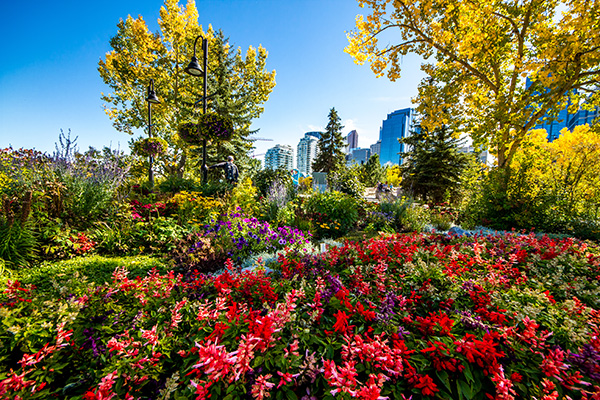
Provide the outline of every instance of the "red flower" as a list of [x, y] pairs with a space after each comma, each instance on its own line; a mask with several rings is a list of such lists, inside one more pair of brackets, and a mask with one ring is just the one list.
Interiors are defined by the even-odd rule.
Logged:
[[335, 315], [336, 319], [336, 323], [334, 324], [334, 328], [335, 332], [340, 332], [344, 334], [354, 326], [348, 326], [348, 322], [349, 316], [343, 311], [339, 310]]
[[414, 386], [416, 387], [414, 388], [421, 389], [422, 394], [425, 396], [429, 396], [434, 395], [435, 392], [439, 391], [436, 384], [434, 383], [432, 378], [427, 375], [420, 375], [418, 378], [418, 383]]

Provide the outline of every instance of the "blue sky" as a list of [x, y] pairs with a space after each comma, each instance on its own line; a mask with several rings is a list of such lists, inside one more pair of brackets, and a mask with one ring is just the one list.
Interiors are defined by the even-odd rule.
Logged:
[[[423, 73], [419, 69], [421, 61], [415, 54], [404, 57], [402, 79], [392, 82], [385, 78], [376, 78], [367, 65], [359, 66], [343, 50], [347, 43], [346, 32], [354, 29], [355, 15], [367, 13], [354, 0], [198, 0], [199, 23], [206, 28], [210, 23], [216, 30], [221, 29], [234, 45], [246, 49], [260, 44], [268, 50], [267, 69], [276, 71], [276, 85], [261, 117], [253, 122], [253, 129], [260, 129], [258, 136], [274, 140], [256, 142], [256, 153], [262, 153], [276, 144], [289, 144], [295, 149], [304, 132], [325, 128], [330, 108], [335, 107], [345, 126], [343, 133], [356, 129], [359, 135], [359, 146], [365, 147], [375, 142], [382, 122], [390, 112], [410, 106]], [[62, 128], [66, 132], [70, 129], [80, 148], [111, 146], [126, 149], [130, 135], [115, 130], [103, 109], [99, 93], [108, 91], [97, 71], [98, 61], [110, 50], [109, 39], [116, 34], [119, 18], [142, 15], [152, 31], [158, 31], [157, 21], [163, 1], [153, 0], [85, 2], [69, 1], [29, 1], [26, 12], [20, 2], [4, 2], [2, 6], [3, 22], [0, 26], [3, 39], [2, 61], [0, 65], [0, 147], [33, 148], [43, 151], [52, 151]]]

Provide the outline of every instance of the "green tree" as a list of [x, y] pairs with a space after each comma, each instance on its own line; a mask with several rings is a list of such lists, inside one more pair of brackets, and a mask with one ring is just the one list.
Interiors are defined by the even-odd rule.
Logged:
[[385, 168], [380, 165], [380, 159], [378, 154], [374, 154], [369, 157], [366, 163], [362, 165], [362, 169], [361, 173], [362, 181], [367, 187], [372, 187], [376, 186], [378, 182], [381, 182], [385, 180], [386, 174]]
[[[397, 0], [390, 4], [389, 0], [359, 0], [361, 7], [368, 6], [372, 11], [367, 17], [357, 16], [356, 30], [348, 34], [349, 44], [346, 50], [359, 64], [369, 62], [374, 73], [379, 77], [386, 73], [391, 80], [399, 78], [403, 56], [411, 52], [433, 60], [422, 65], [422, 70], [430, 76], [421, 83], [417, 99], [418, 109], [425, 117], [421, 124], [431, 132], [447, 123], [443, 109], [447, 108], [452, 116], [460, 118], [461, 129], [470, 135], [477, 147], [489, 148], [496, 153], [499, 167], [508, 169], [510, 162], [529, 130], [547, 114], [552, 118], [570, 101], [574, 110], [586, 100], [585, 108], [600, 104], [600, 45], [599, 24], [600, 2], [583, 0], [532, 0], [528, 1], [464, 0]], [[389, 40], [393, 31], [400, 36], [396, 43]], [[525, 76], [531, 79], [531, 85], [527, 86]], [[388, 44], [380, 45], [379, 39]]]
[[337, 169], [344, 165], [345, 161], [345, 157], [344, 148], [345, 144], [341, 132], [343, 128], [341, 124], [341, 119], [338, 115], [336, 110], [332, 107], [328, 116], [329, 120], [325, 132], [323, 132], [317, 146], [318, 148], [317, 155], [312, 166], [313, 170], [317, 172], [324, 172], [328, 173]]
[[[148, 108], [145, 100], [148, 83], [153, 79], [156, 91], [161, 103], [152, 106], [153, 133], [167, 140], [170, 146], [167, 156], [162, 157], [165, 173], [182, 176], [189, 159], [188, 154], [195, 155], [180, 140], [176, 134], [178, 126], [183, 122], [194, 122], [201, 111], [198, 101], [202, 94], [202, 80], [183, 72], [193, 53], [194, 39], [200, 35], [208, 39], [208, 111], [216, 112], [232, 118], [236, 132], [234, 139], [228, 145], [220, 144], [209, 147], [209, 163], [222, 158], [228, 153], [233, 154], [241, 161], [252, 144], [246, 143], [250, 130], [251, 121], [263, 112], [263, 107], [275, 85], [275, 71], [269, 72], [266, 68], [267, 51], [260, 46], [256, 49], [250, 46], [243, 56], [241, 48], [234, 49], [219, 31], [217, 35], [210, 25], [206, 31], [198, 23], [198, 13], [194, 1], [189, 0], [185, 7], [180, 7], [177, 0], [166, 0], [160, 11], [160, 33], [151, 33], [142, 17], [134, 18], [130, 16], [118, 23], [118, 33], [109, 41], [112, 49], [99, 63], [99, 73], [112, 92], [102, 94], [106, 112], [117, 130], [133, 135], [138, 128], [147, 128]], [[198, 45], [197, 56], [202, 59], [202, 50]]]
[[411, 135], [398, 140], [408, 148], [404, 161], [401, 167], [403, 180], [401, 184], [404, 191], [411, 194], [415, 197], [427, 202], [440, 203], [449, 199], [456, 199], [459, 192], [462, 173], [468, 162], [468, 156], [458, 151], [460, 141], [452, 136], [452, 130], [445, 125], [431, 132], [421, 126], [416, 126]]

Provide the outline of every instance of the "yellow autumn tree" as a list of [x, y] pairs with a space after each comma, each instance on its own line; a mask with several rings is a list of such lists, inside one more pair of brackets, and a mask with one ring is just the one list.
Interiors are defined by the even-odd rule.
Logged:
[[[205, 31], [198, 23], [198, 13], [194, 0], [189, 0], [185, 6], [180, 6], [178, 0], [166, 0], [160, 11], [159, 26], [161, 32], [151, 33], [142, 15], [135, 18], [129, 16], [117, 24], [118, 32], [110, 41], [111, 49], [99, 63], [100, 76], [110, 89], [109, 93], [102, 93], [105, 110], [117, 130], [133, 135], [137, 129], [147, 128], [148, 106], [145, 100], [149, 83], [153, 78], [155, 91], [161, 103], [152, 105], [153, 134], [163, 138], [169, 143], [169, 153], [162, 166], [166, 173], [182, 176], [190, 152], [177, 137], [177, 127], [184, 122], [194, 122], [203, 108], [197, 106], [202, 94], [202, 78], [191, 76], [184, 72], [194, 52], [194, 39], [200, 35], [208, 39], [208, 111], [218, 113], [232, 119], [236, 134], [231, 142], [210, 147], [208, 157], [210, 162], [233, 153], [239, 161], [253, 145], [248, 139], [252, 119], [257, 118], [264, 110], [263, 104], [267, 101], [275, 85], [275, 71], [268, 71], [266, 67], [267, 52], [261, 45], [257, 48], [250, 46], [244, 54], [240, 48], [233, 49], [221, 32], [215, 32], [210, 25]], [[196, 54], [202, 64], [202, 48], [199, 40]]]
[[448, 115], [457, 120], [463, 132], [469, 133], [475, 145], [491, 149], [497, 157], [499, 167], [506, 168], [529, 130], [547, 114], [551, 119], [570, 99], [573, 110], [580, 106], [592, 107], [600, 103], [598, 88], [600, 73], [600, 0], [531, 0], [525, 1], [467, 0], [358, 0], [360, 6], [369, 9], [369, 14], [356, 16], [356, 29], [348, 33], [349, 44], [345, 50], [360, 64], [367, 62], [377, 76], [385, 75], [392, 80], [400, 78], [402, 58], [409, 53], [416, 53], [426, 59], [421, 68], [429, 76], [421, 82], [417, 99], [418, 109], [424, 117], [423, 126], [430, 130], [448, 123]]
[[600, 227], [600, 133], [586, 125], [576, 126], [572, 131], [563, 128], [559, 137], [552, 142], [548, 141], [546, 131], [542, 129], [530, 131], [523, 139], [522, 143], [512, 159], [510, 165], [512, 179], [508, 183], [506, 196], [504, 200], [505, 206], [500, 214], [505, 215], [513, 227], [528, 228], [533, 226], [549, 231], [568, 233], [574, 233], [577, 228], [584, 228], [589, 232], [580, 232], [583, 236], [594, 237], [589, 227]]

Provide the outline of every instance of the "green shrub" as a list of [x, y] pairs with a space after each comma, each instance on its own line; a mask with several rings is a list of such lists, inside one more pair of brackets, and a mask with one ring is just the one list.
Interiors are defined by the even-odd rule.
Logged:
[[267, 168], [260, 171], [253, 177], [253, 181], [254, 185], [258, 190], [260, 196], [266, 197], [269, 190], [273, 184], [273, 183], [277, 181], [281, 184], [285, 185], [288, 190], [291, 190], [291, 186], [293, 186], [292, 179], [289, 172], [283, 169], [277, 169], [275, 170]]
[[358, 205], [358, 200], [350, 195], [335, 191], [334, 192], [316, 193], [309, 197], [304, 204], [305, 209], [312, 221], [314, 229], [313, 233], [317, 238], [328, 237], [336, 238], [344, 235], [356, 228], [359, 216]]
[[327, 181], [328, 185], [331, 190], [341, 192], [358, 199], [363, 196], [365, 189], [365, 185], [361, 182], [359, 177], [361, 172], [360, 167], [361, 166], [356, 165], [349, 167], [345, 167], [330, 173], [327, 177]]
[[131, 277], [140, 276], [146, 276], [153, 267], [164, 273], [168, 272], [168, 267], [165, 262], [157, 258], [146, 256], [111, 258], [95, 255], [54, 262], [45, 262], [33, 268], [19, 270], [14, 277], [25, 285], [32, 284], [41, 292], [51, 297], [57, 297], [68, 289], [72, 293], [76, 293], [78, 288], [85, 288], [88, 281], [97, 284], [103, 284], [107, 282], [112, 282], [112, 274], [117, 267], [127, 267]]
[[395, 230], [400, 232], [403, 228], [403, 219], [408, 210], [412, 204], [412, 199], [401, 197], [403, 198], [397, 198], [390, 201], [381, 201], [379, 204], [379, 212], [392, 216], [391, 227]]
[[402, 216], [400, 221], [404, 231], [421, 233], [423, 231], [428, 221], [428, 213], [426, 209], [419, 205], [413, 204], [412, 206], [408, 207]]
[[200, 186], [195, 180], [191, 179], [180, 178], [176, 176], [169, 176], [157, 185], [158, 190], [163, 193], [170, 193], [175, 194], [184, 191], [192, 192], [200, 190]]

